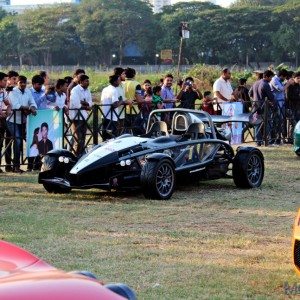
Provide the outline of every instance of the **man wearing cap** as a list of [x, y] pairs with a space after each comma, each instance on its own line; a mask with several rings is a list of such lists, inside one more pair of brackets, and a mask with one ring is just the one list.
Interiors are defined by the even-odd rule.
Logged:
[[213, 85], [213, 89], [214, 97], [218, 98], [217, 99], [217, 102], [220, 108], [223, 109], [223, 103], [225, 102], [229, 102], [233, 100], [234, 100], [233, 91], [230, 81], [231, 77], [231, 73], [229, 69], [225, 68], [224, 70], [223, 68], [220, 78], [215, 81]]

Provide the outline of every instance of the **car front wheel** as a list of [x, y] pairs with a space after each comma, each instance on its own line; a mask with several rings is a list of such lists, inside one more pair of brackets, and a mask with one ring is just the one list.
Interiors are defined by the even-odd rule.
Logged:
[[175, 171], [173, 166], [171, 162], [167, 159], [162, 159], [158, 161], [147, 161], [142, 170], [141, 175], [141, 184], [143, 193], [146, 198], [164, 200], [170, 199], [174, 191], [175, 185]]
[[[69, 169], [65, 170], [64, 168], [64, 164], [59, 163], [58, 158], [54, 156], [45, 155], [44, 160], [43, 158], [42, 172], [46, 172], [48, 171], [52, 172], [53, 177], [58, 177], [65, 178], [65, 175], [68, 170]], [[57, 186], [59, 185], [49, 183], [47, 182], [48, 183], [43, 183], [43, 185], [45, 189], [48, 193], [57, 193], [61, 194], [68, 193], [72, 190], [68, 187]]]
[[258, 149], [253, 151], [245, 152], [238, 152], [235, 157], [233, 163], [233, 170], [232, 168], [234, 182], [237, 187], [244, 188], [255, 188], [260, 186], [263, 180], [264, 174], [264, 162], [262, 154]]

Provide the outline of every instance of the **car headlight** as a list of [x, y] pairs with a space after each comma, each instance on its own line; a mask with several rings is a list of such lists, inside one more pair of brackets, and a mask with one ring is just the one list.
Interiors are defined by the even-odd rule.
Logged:
[[62, 162], [60, 163], [64, 162], [64, 158], [65, 157], [61, 156], [58, 158], [59, 162]]
[[70, 160], [68, 157], [64, 157], [64, 158], [63, 162], [67, 164], [71, 161]]
[[120, 163], [120, 166], [124, 167], [126, 164], [126, 163], [123, 159]]

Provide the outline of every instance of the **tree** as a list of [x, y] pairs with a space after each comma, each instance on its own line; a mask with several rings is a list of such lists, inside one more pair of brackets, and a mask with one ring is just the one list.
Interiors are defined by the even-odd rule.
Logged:
[[19, 50], [20, 57], [29, 55], [33, 61], [34, 56], [38, 57], [41, 56], [45, 65], [49, 65], [52, 64], [52, 54], [57, 51], [65, 51], [72, 40], [73, 33], [71, 19], [74, 15], [74, 11], [73, 6], [59, 5], [57, 6], [45, 7], [34, 10], [29, 10], [18, 16], [18, 23], [21, 34], [21, 38]]
[[6, 16], [0, 20], [0, 38], [1, 42], [0, 53], [0, 59], [4, 62], [8, 63], [14, 59], [19, 39], [19, 31], [16, 25], [12, 16]]
[[7, 14], [5, 10], [3, 10], [0, 6], [0, 20], [7, 16]]
[[[287, 51], [295, 58], [296, 69], [299, 65], [300, 47], [300, 31], [299, 27], [300, 21], [300, 2], [297, 0], [288, 0], [282, 5], [274, 8], [273, 14], [277, 16], [280, 20], [282, 24], [279, 30], [273, 40], [278, 52]], [[278, 44], [274, 42], [278, 40]]]
[[275, 6], [284, 4], [287, 1], [285, 0], [237, 0], [230, 6], [233, 7], [246, 7], [244, 6], [250, 7], [267, 6]]
[[191, 34], [189, 39], [184, 41], [183, 52], [183, 57], [186, 62], [191, 63], [200, 62], [198, 61], [204, 57], [201, 55], [209, 50], [206, 41], [202, 38], [205, 31], [208, 30], [207, 26], [209, 26], [202, 17], [203, 16], [210, 13], [213, 15], [221, 8], [208, 2], [188, 2], [186, 3], [179, 3], [172, 6], [168, 6], [163, 9], [163, 12], [156, 16], [157, 21], [160, 25], [162, 34], [159, 37], [157, 41], [157, 49], [161, 50], [164, 49], [172, 49], [176, 56], [178, 52], [179, 46], [179, 33], [178, 29], [181, 22], [184, 21], [188, 21]]
[[[133, 0], [129, 1], [117, 0], [105, 1], [107, 0], [85, 0], [79, 7], [80, 23], [76, 26], [82, 40], [86, 45], [88, 51], [92, 53], [91, 58], [110, 64], [112, 52], [118, 51], [119, 63], [122, 64], [123, 60], [123, 53], [125, 45], [130, 43], [134, 43], [147, 53], [147, 47], [151, 45], [155, 26], [152, 10], [148, 4], [140, 0]], [[151, 33], [146, 39], [145, 32]]]

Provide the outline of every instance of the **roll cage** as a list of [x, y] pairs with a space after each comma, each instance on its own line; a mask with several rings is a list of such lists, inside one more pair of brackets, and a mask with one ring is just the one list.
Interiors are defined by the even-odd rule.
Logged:
[[171, 109], [161, 109], [153, 110], [149, 116], [147, 125], [146, 132], [149, 132], [150, 128], [151, 128], [152, 124], [160, 120], [161, 116], [168, 115], [171, 117], [171, 121], [168, 125], [168, 130], [171, 135], [182, 135], [188, 130], [189, 126], [193, 123], [204, 123], [205, 127], [205, 131], [208, 132], [211, 139], [217, 139], [217, 135], [216, 131], [215, 126], [211, 117], [207, 112], [203, 111], [198, 111], [189, 109], [177, 108]]

